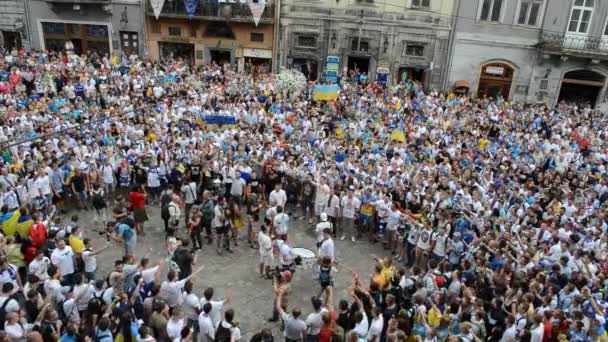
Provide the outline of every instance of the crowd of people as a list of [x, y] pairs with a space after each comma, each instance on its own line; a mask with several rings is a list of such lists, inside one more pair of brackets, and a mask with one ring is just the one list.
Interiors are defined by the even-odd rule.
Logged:
[[[239, 307], [230, 307], [231, 293], [219, 301], [210, 287], [199, 298], [191, 280], [203, 270], [196, 253], [200, 248], [227, 256], [236, 248], [259, 249], [259, 276], [273, 279], [273, 321], [281, 321], [281, 337], [268, 330], [249, 332], [255, 341], [433, 341], [484, 341], [583, 342], [608, 340], [608, 259], [606, 114], [586, 106], [564, 103], [552, 107], [429, 91], [411, 79], [387, 88], [357, 77], [341, 77], [336, 101], [314, 101], [314, 82], [308, 82], [300, 93], [289, 93], [277, 87], [274, 74], [234, 72], [228, 65], [191, 66], [177, 59], [159, 63], [134, 56], [124, 57], [16, 50], [2, 51], [0, 65], [0, 198], [2, 233], [0, 241], [0, 341], [240, 341], [242, 334], [236, 320]], [[317, 248], [314, 271], [320, 289], [308, 308], [295, 308], [290, 284], [301, 260], [291, 247], [290, 230], [298, 219], [315, 231]], [[350, 248], [374, 242], [383, 253], [370, 266], [370, 277], [352, 271], [351, 298], [335, 298], [334, 280], [337, 264], [336, 242]], [[138, 240], [147, 235], [150, 211], [161, 212], [168, 254], [156, 263], [138, 249]], [[107, 275], [98, 273], [97, 256], [107, 250], [115, 240], [125, 252]], [[83, 215], [94, 215], [95, 225], [81, 222]]]

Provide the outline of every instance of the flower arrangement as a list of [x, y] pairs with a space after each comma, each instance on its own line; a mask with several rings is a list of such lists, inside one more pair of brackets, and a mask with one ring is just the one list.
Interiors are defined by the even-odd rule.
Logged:
[[283, 94], [288, 93], [291, 97], [299, 95], [302, 92], [306, 85], [306, 78], [301, 72], [294, 69], [283, 69], [280, 73], [276, 75], [275, 80], [275, 88], [278, 92]]

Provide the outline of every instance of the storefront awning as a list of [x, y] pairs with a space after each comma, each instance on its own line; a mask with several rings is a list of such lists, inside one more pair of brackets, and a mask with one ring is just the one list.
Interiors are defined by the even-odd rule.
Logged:
[[455, 82], [454, 85], [455, 88], [470, 88], [470, 85], [468, 81], [466, 80], [459, 80]]

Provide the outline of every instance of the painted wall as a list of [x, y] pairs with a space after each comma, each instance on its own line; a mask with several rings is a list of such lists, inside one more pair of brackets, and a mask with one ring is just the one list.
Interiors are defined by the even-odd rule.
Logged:
[[[120, 49], [120, 44], [119, 35], [120, 31], [125, 31], [138, 32], [139, 40], [142, 43], [144, 39], [143, 32], [143, 15], [140, 1], [113, 1], [111, 5], [111, 12], [104, 11], [101, 4], [80, 4], [80, 10], [74, 11], [74, 4], [79, 2], [69, 3], [60, 3], [53, 6], [49, 2], [41, 0], [30, 0], [28, 4], [30, 21], [30, 26], [32, 30], [32, 47], [35, 49], [41, 49], [43, 44], [42, 40], [41, 21], [58, 21], [105, 24], [109, 24], [113, 49]], [[121, 24], [122, 13], [127, 6], [127, 24]]]
[[[151, 58], [156, 59], [160, 57], [158, 42], [165, 42], [188, 43], [195, 45], [195, 51], [206, 51], [205, 48], [219, 48], [233, 51], [233, 57], [237, 49], [244, 48], [248, 48], [272, 50], [274, 38], [274, 26], [271, 24], [261, 24], [256, 27], [252, 24], [248, 23], [229, 23], [236, 38], [234, 39], [205, 37], [206, 26], [215, 24], [214, 22], [210, 22], [182, 19], [176, 19], [160, 18], [158, 21], [160, 25], [161, 33], [153, 33], [152, 27], [153, 23], [156, 19], [148, 15], [147, 26], [147, 46]], [[264, 42], [251, 42], [251, 34], [252, 32], [264, 34]], [[176, 26], [181, 28], [179, 37], [173, 36], [169, 36], [169, 27]], [[210, 57], [205, 54], [203, 59], [197, 58], [197, 63], [205, 63]], [[194, 31], [195, 36], [191, 35]]]

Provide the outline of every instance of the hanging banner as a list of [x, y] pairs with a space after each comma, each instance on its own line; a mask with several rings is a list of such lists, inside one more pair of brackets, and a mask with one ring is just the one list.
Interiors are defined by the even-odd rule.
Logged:
[[157, 21], [162, 10], [164, 3], [165, 0], [150, 0], [151, 6], [153, 10], [154, 15], [156, 19]]
[[256, 3], [250, 2], [249, 5], [256, 28], [257, 27], [261, 18], [262, 15], [265, 7], [265, 3]]
[[199, 0], [184, 0], [184, 3], [186, 11], [188, 15], [188, 18], [191, 20], [194, 15], [199, 4]]

